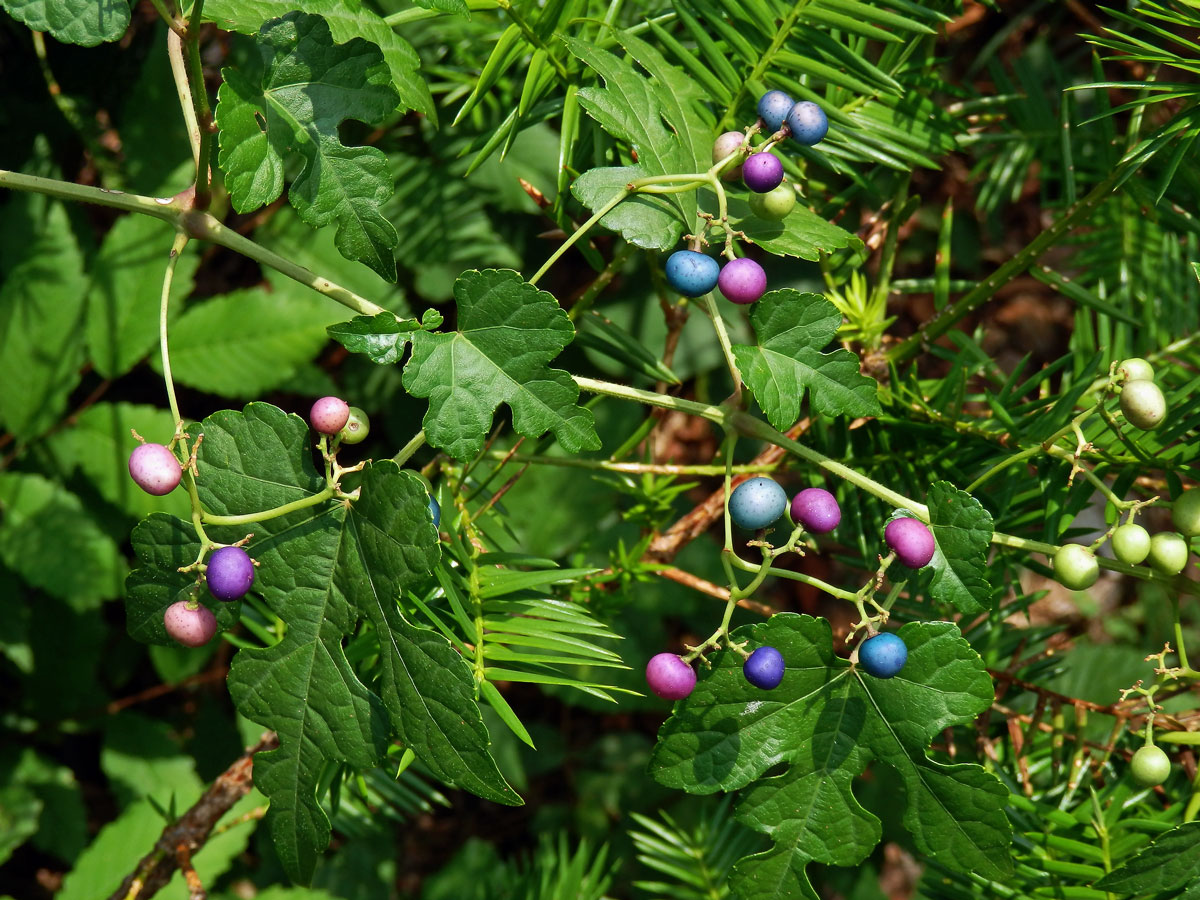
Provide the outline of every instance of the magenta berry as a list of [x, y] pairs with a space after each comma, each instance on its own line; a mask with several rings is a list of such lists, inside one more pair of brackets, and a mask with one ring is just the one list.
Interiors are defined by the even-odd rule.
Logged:
[[825, 534], [837, 527], [841, 518], [840, 508], [833, 494], [821, 488], [808, 488], [799, 492], [793, 499], [791, 505], [791, 514], [793, 521], [804, 526], [807, 531], [816, 534]]
[[338, 433], [347, 423], [350, 413], [350, 406], [340, 398], [332, 396], [319, 398], [312, 406], [309, 419], [311, 426], [319, 433], [332, 436]]
[[752, 303], [759, 299], [766, 290], [767, 284], [765, 272], [758, 263], [748, 258], [739, 258], [726, 263], [719, 273], [717, 284], [722, 294], [732, 302], [743, 305]]
[[935, 553], [935, 541], [928, 527], [917, 519], [904, 517], [894, 519], [887, 524], [884, 535], [886, 543], [895, 553], [898, 560], [907, 567], [914, 569], [921, 568], [929, 563]]
[[757, 193], [767, 193], [781, 184], [784, 177], [784, 171], [782, 163], [776, 156], [768, 152], [750, 155], [743, 165], [742, 177], [746, 186]]
[[170, 605], [166, 610], [164, 616], [164, 626], [169, 636], [184, 646], [195, 648], [208, 643], [217, 632], [218, 626], [215, 615], [206, 607], [199, 604], [189, 607], [189, 601], [181, 600]]
[[230, 601], [239, 599], [247, 593], [254, 581], [254, 563], [242, 547], [231, 546], [218, 549], [209, 558], [205, 572], [205, 576], [208, 587], [213, 596], [221, 600]]
[[153, 443], [145, 443], [136, 448], [129, 457], [128, 466], [131, 477], [138, 486], [151, 495], [162, 496], [171, 492], [180, 483], [182, 472], [181, 465], [172, 451], [164, 445]]
[[664, 652], [651, 657], [646, 668], [646, 679], [651, 691], [660, 697], [670, 700], [683, 699], [691, 693], [696, 683], [696, 674], [692, 667], [679, 656], [668, 652]]

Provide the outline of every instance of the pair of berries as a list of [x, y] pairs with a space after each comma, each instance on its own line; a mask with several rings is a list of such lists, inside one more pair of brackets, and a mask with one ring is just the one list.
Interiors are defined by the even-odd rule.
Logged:
[[757, 105], [758, 115], [772, 132], [777, 132], [786, 125], [791, 138], [796, 142], [804, 146], [812, 146], [823, 140], [828, 131], [828, 118], [820, 106], [811, 101], [795, 101], [782, 90], [770, 90], [761, 96]]
[[[253, 562], [244, 549], [236, 546], [218, 548], [209, 558], [205, 570], [205, 581], [210, 592], [217, 599], [228, 602], [240, 599], [248, 592], [254, 580], [255, 571]], [[216, 634], [218, 626], [216, 618], [212, 611], [194, 599], [179, 600], [169, 606], [164, 614], [164, 626], [169, 636], [185, 646], [194, 648], [204, 645]]]
[[[729, 501], [730, 520], [741, 529], [753, 531], [768, 527], [780, 519], [788, 505], [785, 490], [771, 478], [760, 476], [743, 481], [731, 493]], [[922, 568], [931, 561], [935, 552], [935, 541], [928, 527], [915, 518], [897, 517], [886, 524], [884, 535], [885, 541], [901, 563], [912, 569]], [[820, 488], [808, 488], [798, 493], [790, 503], [792, 520], [814, 534], [828, 534], [840, 523], [841, 514], [836, 499], [830, 492]]]
[[1122, 361], [1118, 369], [1123, 378], [1119, 400], [1119, 405], [1126, 420], [1136, 427], [1146, 430], [1152, 430], [1158, 427], [1165, 419], [1167, 408], [1164, 394], [1154, 381], [1153, 369], [1146, 360], [1139, 358], [1133, 358]]
[[744, 305], [752, 303], [759, 299], [766, 290], [767, 284], [765, 272], [758, 263], [748, 258], [733, 259], [722, 266], [715, 259], [695, 250], [681, 250], [675, 252], [669, 257], [665, 266], [666, 278], [672, 289], [687, 297], [700, 297], [718, 287], [726, 298], [735, 303]]
[[315, 431], [328, 436], [339, 436], [342, 443], [355, 444], [362, 442], [368, 436], [370, 429], [369, 419], [364, 411], [356, 407], [349, 406], [345, 401], [338, 397], [329, 396], [318, 399], [311, 407], [309, 421]]

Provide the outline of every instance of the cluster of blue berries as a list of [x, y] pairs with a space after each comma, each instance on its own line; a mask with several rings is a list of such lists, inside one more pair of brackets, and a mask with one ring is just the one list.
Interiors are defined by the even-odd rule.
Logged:
[[[840, 508], [833, 494], [821, 488], [807, 488], [797, 493], [789, 504], [785, 489], [770, 477], [761, 476], [745, 480], [730, 493], [728, 509], [732, 524], [745, 531], [758, 531], [774, 525], [789, 509], [792, 522], [813, 534], [828, 534], [841, 522]], [[884, 540], [897, 561], [911, 569], [919, 569], [931, 563], [936, 550], [934, 537], [926, 525], [914, 518], [897, 515], [885, 525]], [[696, 675], [688, 659], [665, 651], [653, 657], [647, 666], [646, 679], [651, 691], [665, 699], [676, 700], [688, 697], [696, 683]], [[857, 648], [858, 664], [871, 676], [885, 680], [898, 674], [907, 662], [908, 650], [903, 640], [896, 634], [884, 632], [872, 635]], [[772, 690], [782, 683], [786, 670], [786, 663], [778, 648], [762, 645], [749, 654], [743, 665], [743, 675], [749, 683], [763, 690]]]
[[[670, 255], [665, 267], [667, 281], [674, 290], [687, 297], [700, 297], [718, 287], [724, 297], [737, 304], [752, 304], [766, 292], [767, 284], [765, 272], [757, 262], [747, 258], [734, 259], [721, 266], [715, 259], [695, 250], [681, 250]], [[750, 204], [753, 212], [761, 218], [778, 221], [790, 213], [796, 202], [795, 190], [784, 183], [784, 168], [779, 158], [769, 151], [752, 153], [739, 165], [726, 170], [722, 177], [730, 181], [739, 177], [751, 191]], [[828, 120], [823, 110], [811, 101], [796, 102], [781, 90], [770, 90], [760, 98], [757, 109], [760, 120], [777, 139], [786, 136], [805, 146], [816, 145], [828, 133]], [[745, 134], [732, 130], [719, 136], [712, 147], [713, 162], [717, 163], [743, 148]]]

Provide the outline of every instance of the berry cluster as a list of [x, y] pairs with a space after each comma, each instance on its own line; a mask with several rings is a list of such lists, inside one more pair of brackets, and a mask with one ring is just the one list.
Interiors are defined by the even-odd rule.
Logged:
[[[204, 555], [213, 544], [205, 538], [204, 548], [197, 563], [182, 570], [198, 569], [203, 576], [189, 592], [190, 596], [172, 603], [164, 612], [164, 627], [170, 637], [187, 647], [199, 647], [211, 640], [219, 629], [214, 612], [197, 599], [202, 585], [219, 601], [230, 602], [243, 599], [254, 583], [256, 563], [240, 545], [220, 546], [209, 555], [206, 564], [202, 564]], [[169, 446], [142, 442], [131, 454], [128, 465], [131, 477], [136, 484], [148, 493], [158, 496], [166, 495], [177, 487], [185, 470], [195, 472], [194, 458], [182, 464]], [[311, 406], [308, 423], [324, 439], [333, 438], [331, 454], [341, 444], [358, 444], [369, 435], [370, 425], [366, 412], [337, 397], [327, 396], [319, 399]], [[427, 503], [435, 529], [440, 525], [440, 506], [431, 494]], [[173, 445], [186, 436], [179, 435]]]
[[[816, 145], [828, 132], [828, 120], [823, 110], [811, 101], [796, 102], [781, 90], [770, 90], [761, 97], [757, 107], [759, 122], [746, 134], [736, 131], [724, 132], [714, 142], [712, 154], [714, 166], [734, 155], [748, 153], [748, 137], [765, 126], [772, 134], [766, 144], [740, 162], [725, 169], [720, 177], [728, 181], [740, 178], [750, 191], [750, 206], [755, 216], [772, 221], [783, 220], [797, 203], [794, 188], [784, 183], [784, 164], [770, 149], [786, 136], [804, 146]], [[738, 304], [752, 304], [765, 293], [767, 286], [766, 274], [758, 263], [748, 258], [733, 258], [731, 244], [726, 251], [729, 261], [722, 266], [714, 259], [695, 249], [677, 251], [669, 257], [665, 267], [667, 281], [674, 290], [687, 297], [700, 297], [718, 288], [727, 299]]]
[[[833, 531], [841, 521], [841, 510], [833, 494], [821, 488], [806, 488], [797, 493], [789, 503], [783, 487], [769, 477], [759, 476], [742, 481], [728, 496], [728, 514], [733, 525], [744, 530], [757, 532], [776, 524], [787, 510], [797, 530], [820, 535]], [[896, 516], [885, 527], [884, 538], [893, 558], [910, 569], [919, 569], [931, 563], [936, 549], [934, 537], [926, 525], [915, 518]], [[688, 697], [695, 686], [697, 677], [691, 663], [707, 645], [703, 645], [682, 656], [667, 652], [658, 654], [649, 661], [646, 670], [647, 683], [652, 692], [665, 699], [676, 700]], [[875, 633], [871, 625], [871, 635], [857, 648], [857, 661], [867, 673], [876, 678], [890, 678], [899, 673], [907, 661], [908, 651], [904, 641], [895, 633]], [[745, 657], [742, 674], [750, 685], [769, 691], [780, 685], [786, 672], [786, 662], [779, 650], [771, 646], [760, 646], [748, 654], [735, 645], [729, 644]]]
[[[1084, 590], [1092, 586], [1099, 578], [1099, 565], [1094, 551], [1106, 541], [1111, 541], [1112, 551], [1117, 560], [1128, 565], [1148, 564], [1155, 572], [1167, 576], [1179, 575], [1186, 567], [1189, 556], [1189, 539], [1200, 535], [1200, 489], [1192, 489], [1182, 493], [1172, 506], [1172, 522], [1177, 530], [1160, 532], [1152, 535], [1141, 525], [1129, 520], [1112, 530], [1093, 545], [1066, 544], [1057, 551], [1053, 559], [1054, 578], [1071, 590]], [[1153, 371], [1146, 359], [1132, 358], [1121, 362], [1117, 368], [1117, 381], [1120, 385], [1119, 404], [1126, 421], [1139, 428], [1149, 430], [1158, 427], [1166, 417], [1166, 401], [1161, 389], [1155, 384]]]

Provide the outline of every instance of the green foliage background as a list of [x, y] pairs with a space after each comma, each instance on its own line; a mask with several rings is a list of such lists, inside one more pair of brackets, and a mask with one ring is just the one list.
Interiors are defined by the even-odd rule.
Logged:
[[[1195, 3], [966, 5], [955, 0], [695, 0], [666, 6], [590, 1], [213, 0], [187, 9], [104, 0], [0, 0], [0, 895], [78, 899], [110, 895], [171, 822], [266, 728], [281, 744], [255, 761], [256, 786], [194, 858], [210, 898], [974, 897], [1200, 897], [1193, 691], [1172, 694], [1158, 723], [1176, 764], [1161, 792], [1136, 789], [1124, 770], [1145, 716], [1118, 692], [1153, 673], [1145, 655], [1194, 636], [1193, 585], [1114, 564], [1094, 592], [1069, 596], [1047, 581], [1044, 549], [1092, 535], [1114, 519], [1095, 482], [1121, 497], [1170, 499], [1196, 480], [1200, 320]], [[879, 683], [846, 662], [851, 605], [787, 578], [769, 579], [732, 621], [734, 638], [783, 648], [789, 680], [770, 696], [748, 686], [727, 649], [677, 709], [644, 694], [641, 668], [652, 654], [703, 640], [720, 618], [721, 522], [664, 552], [673, 525], [721, 489], [726, 463], [770, 468], [788, 490], [824, 485], [839, 494], [843, 523], [788, 567], [854, 591], [875, 569], [884, 524], [906, 497], [924, 506], [939, 548], [931, 568], [909, 579], [891, 611], [913, 654], [904, 678]], [[196, 172], [160, 12], [192, 18], [213, 126], [211, 217], [179, 257], [165, 307], [182, 416], [198, 434], [199, 500], [217, 518], [296, 503], [294, 512], [252, 526], [257, 588], [240, 604], [216, 604], [222, 637], [194, 652], [172, 644], [160, 622], [199, 546], [184, 491], [148, 498], [125, 475], [132, 431], [162, 442], [173, 433], [159, 353], [160, 294], [175, 213]], [[748, 311], [718, 306], [749, 401], [735, 458], [723, 457], [716, 409], [735, 387], [702, 305], [682, 306], [662, 281], [662, 261], [720, 205], [711, 187], [611, 201], [634, 180], [707, 170], [714, 136], [753, 124], [755, 99], [769, 87], [821, 103], [832, 123], [826, 142], [780, 153], [801, 201], [782, 224], [759, 221], [730, 184], [728, 220], [767, 269], [772, 291]], [[303, 417], [313, 398], [332, 392], [367, 410], [373, 433], [342, 461], [374, 460], [345, 481], [354, 503], [330, 501]], [[1149, 357], [1172, 413], [1157, 432], [1117, 431], [1103, 388], [1112, 360]], [[135, 212], [13, 180], [13, 172], [148, 200]], [[1104, 408], [1081, 425], [1089, 478], [1071, 475], [1073, 439], [1046, 446], [1087, 403]], [[543, 274], [543, 262], [593, 214], [600, 223]], [[213, 520], [211, 534], [233, 542], [250, 526]], [[442, 503], [441, 541], [428, 516], [427, 489]], [[162, 895], [188, 895], [178, 874]]]

